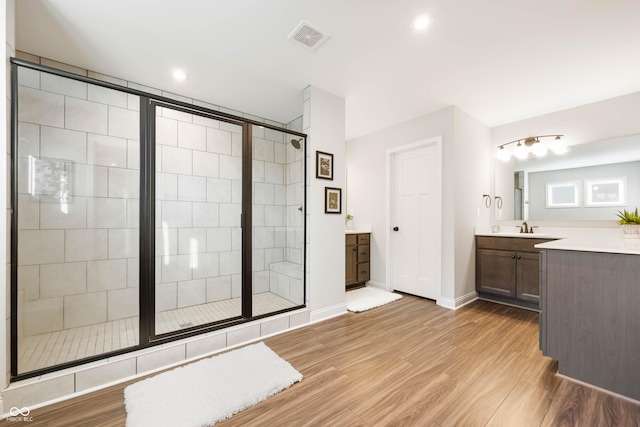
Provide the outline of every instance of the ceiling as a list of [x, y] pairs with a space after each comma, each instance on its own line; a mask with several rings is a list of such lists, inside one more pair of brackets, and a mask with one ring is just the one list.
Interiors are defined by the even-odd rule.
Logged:
[[[486, 125], [495, 126], [640, 90], [640, 1], [634, 0], [196, 0], [16, 0], [16, 47], [20, 50], [281, 122], [288, 122], [302, 114], [302, 89], [310, 84], [346, 99], [346, 139], [352, 139], [454, 104]], [[302, 19], [330, 35], [328, 41], [312, 52], [286, 39]], [[409, 25], [412, 18], [423, 11], [431, 16], [431, 24], [426, 31], [416, 32]], [[180, 84], [172, 80], [171, 71], [177, 67], [185, 68], [190, 77]]]

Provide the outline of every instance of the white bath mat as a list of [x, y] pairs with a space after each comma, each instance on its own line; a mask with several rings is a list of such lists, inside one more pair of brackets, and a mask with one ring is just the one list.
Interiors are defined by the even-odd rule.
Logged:
[[208, 426], [225, 419], [266, 399], [302, 380], [302, 374], [261, 342], [165, 372], [126, 387], [124, 392], [127, 415], [126, 427], [170, 426], [193, 427]]
[[374, 288], [366, 286], [365, 287], [346, 292], [346, 302], [347, 310], [353, 312], [362, 312], [394, 301], [402, 298], [402, 295]]

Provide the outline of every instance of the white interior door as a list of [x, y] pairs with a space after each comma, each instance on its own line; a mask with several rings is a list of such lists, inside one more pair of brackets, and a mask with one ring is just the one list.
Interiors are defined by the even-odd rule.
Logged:
[[393, 288], [399, 291], [435, 300], [440, 297], [441, 245], [441, 154], [440, 138], [437, 141], [408, 150], [393, 154], [391, 180], [392, 198], [391, 220], [393, 244], [392, 258], [393, 278]]

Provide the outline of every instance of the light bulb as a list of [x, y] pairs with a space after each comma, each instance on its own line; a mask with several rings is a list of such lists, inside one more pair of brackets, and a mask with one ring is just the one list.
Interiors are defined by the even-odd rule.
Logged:
[[543, 141], [539, 141], [538, 139], [538, 142], [534, 143], [531, 150], [534, 155], [538, 157], [544, 157], [547, 153], [547, 149], [548, 151], [547, 144]]
[[524, 145], [522, 145], [519, 141], [518, 143], [514, 150], [514, 156], [519, 159], [522, 160], [527, 158], [528, 154], [528, 152]]
[[510, 160], [511, 156], [511, 155], [507, 149], [506, 149], [502, 146], [501, 145], [498, 149], [497, 153], [496, 155], [498, 159], [505, 162]]
[[562, 154], [567, 152], [568, 150], [566, 144], [564, 140], [562, 140], [560, 136], [556, 136], [554, 140], [552, 141], [551, 146], [551, 150], [556, 154]]

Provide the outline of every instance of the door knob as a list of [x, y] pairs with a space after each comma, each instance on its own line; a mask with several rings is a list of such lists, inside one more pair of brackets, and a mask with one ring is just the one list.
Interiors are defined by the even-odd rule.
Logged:
[[399, 231], [399, 226], [398, 228], [397, 226], [393, 228], [393, 231]]

